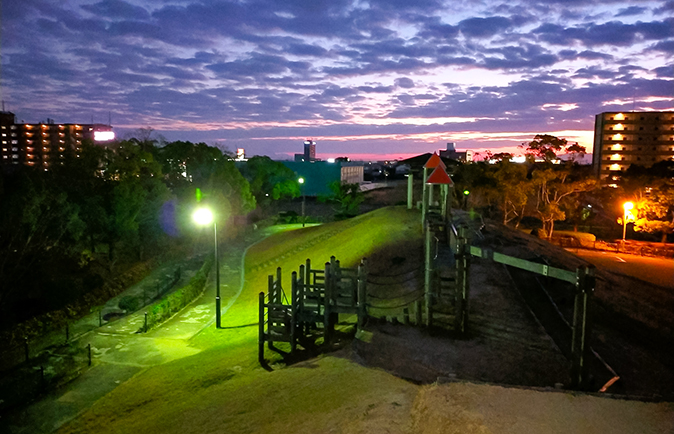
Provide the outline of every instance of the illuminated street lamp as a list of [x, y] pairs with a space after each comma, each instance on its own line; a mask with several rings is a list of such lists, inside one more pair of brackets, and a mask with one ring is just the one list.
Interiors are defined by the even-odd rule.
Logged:
[[300, 185], [302, 196], [302, 205], [301, 209], [302, 221], [302, 227], [305, 227], [305, 200], [304, 187], [303, 187], [305, 180], [302, 176], [297, 180]]
[[626, 237], [626, 227], [629, 210], [631, 210], [634, 208], [634, 204], [631, 202], [625, 202], [623, 206], [624, 210], [623, 223], [623, 234], [622, 241], [624, 244]]
[[206, 226], [212, 223], [214, 232], [214, 254], [215, 258], [216, 280], [216, 328], [221, 328], [221, 310], [220, 287], [219, 261], [218, 252], [217, 226], [213, 214], [209, 208], [198, 208], [193, 215], [193, 219], [199, 226]]

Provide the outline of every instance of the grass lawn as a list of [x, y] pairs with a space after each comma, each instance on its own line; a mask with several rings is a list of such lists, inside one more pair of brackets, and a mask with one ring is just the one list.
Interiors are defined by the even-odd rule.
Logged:
[[62, 427], [59, 433], [130, 433], [239, 433], [379, 432], [404, 432], [417, 387], [381, 371], [362, 367], [335, 353], [269, 373], [259, 367], [257, 361], [258, 292], [266, 291], [267, 276], [281, 266], [284, 273], [284, 288], [290, 289], [290, 274], [309, 258], [315, 267], [321, 267], [333, 254], [346, 266], [354, 266], [364, 257], [376, 258], [380, 252], [421, 239], [420, 214], [400, 207], [382, 209], [348, 220], [274, 235], [250, 249], [246, 258], [246, 283], [241, 295], [223, 318], [221, 331], [210, 327], [192, 339], [189, 344], [203, 350], [198, 354], [148, 369], [119, 387], [78, 418]]

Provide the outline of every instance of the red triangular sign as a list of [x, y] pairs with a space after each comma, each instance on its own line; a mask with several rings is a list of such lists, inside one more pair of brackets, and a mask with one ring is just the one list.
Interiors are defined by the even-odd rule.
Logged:
[[436, 167], [426, 181], [426, 183], [433, 184], [446, 184], [453, 187], [453, 182], [443, 167]]
[[443, 167], [444, 168], [446, 167], [444, 163], [439, 156], [435, 153], [433, 153], [433, 154], [429, 159], [424, 166], [425, 168], [429, 169], [433, 169], [439, 166]]

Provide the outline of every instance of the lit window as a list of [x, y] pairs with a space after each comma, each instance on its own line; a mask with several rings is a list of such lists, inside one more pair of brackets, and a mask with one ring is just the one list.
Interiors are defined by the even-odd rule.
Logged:
[[624, 129], [624, 126], [621, 124], [616, 124], [614, 127], [614, 128], [616, 131], [620, 131]]
[[609, 170], [613, 171], [617, 171], [622, 169], [621, 168], [619, 164], [614, 164], [609, 167]]
[[615, 161], [616, 160], [620, 160], [621, 158], [622, 157], [618, 154], [614, 154], [611, 156], [611, 160]]
[[621, 113], [619, 113], [615, 115], [615, 119], [618, 120], [623, 120], [625, 119], [623, 114]]

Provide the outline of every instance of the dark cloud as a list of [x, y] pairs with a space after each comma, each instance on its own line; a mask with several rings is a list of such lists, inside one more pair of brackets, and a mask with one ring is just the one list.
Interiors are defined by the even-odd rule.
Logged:
[[656, 44], [651, 47], [652, 50], [660, 51], [668, 53], [674, 53], [674, 40], [669, 40], [667, 41], [663, 41]]
[[616, 17], [631, 16], [638, 15], [642, 14], [648, 10], [648, 8], [635, 6], [631, 6], [629, 7], [620, 9], [614, 16]]
[[400, 77], [402, 78], [397, 78], [395, 81], [395, 85], [402, 88], [407, 89], [408, 89], [414, 88], [414, 81], [411, 79], [407, 77]]
[[459, 22], [458, 27], [462, 34], [463, 34], [467, 37], [475, 37], [479, 38], [490, 37], [502, 32], [512, 27], [512, 23], [510, 19], [504, 17], [496, 16], [495, 17], [481, 18], [470, 18]]
[[105, 0], [91, 5], [84, 5], [80, 7], [85, 10], [95, 14], [100, 18], [104, 19], [109, 18], [120, 18], [132, 20], [146, 20], [150, 18], [148, 11], [142, 7], [133, 5], [127, 2], [120, 0]]
[[670, 0], [666, 2], [662, 5], [662, 6], [653, 10], [653, 13], [657, 15], [661, 14], [674, 13], [674, 1]]
[[[671, 57], [674, 52], [674, 1], [644, 0], [636, 5], [616, 0], [602, 1], [602, 9], [584, 0], [487, 0], [458, 3], [445, 0], [375, 0], [360, 2], [353, 0], [245, 0], [181, 0], [169, 3], [157, 0], [32, 0], [3, 3], [2, 41], [3, 97], [25, 117], [36, 116], [58, 118], [59, 111], [79, 122], [113, 111], [118, 123], [186, 122], [211, 123], [311, 121], [312, 127], [250, 127], [218, 132], [222, 140], [253, 140], [260, 137], [360, 134], [400, 134], [483, 129], [489, 131], [523, 128], [546, 130], [554, 114], [554, 127], [591, 127], [592, 115], [608, 109], [604, 102], [619, 99], [647, 100], [649, 96], [671, 96], [672, 76]], [[491, 119], [440, 126], [416, 125], [349, 125], [353, 112], [362, 118], [382, 117], [382, 107], [391, 111], [389, 118], [461, 116]], [[575, 104], [578, 108], [565, 112], [553, 110], [563, 104]], [[668, 107], [664, 98], [648, 107]], [[337, 121], [339, 125], [323, 126], [321, 120]]]
[[626, 46], [633, 44], [639, 37], [646, 39], [653, 39], [666, 38], [674, 36], [674, 19], [667, 19], [663, 21], [646, 22], [638, 22], [634, 24], [625, 24], [619, 21], [613, 21], [601, 24], [594, 24], [583, 27], [566, 27], [556, 24], [544, 24], [533, 30], [534, 34], [547, 43], [555, 45], [571, 45], [575, 42], [580, 42], [588, 46], [599, 46], [603, 45]]
[[663, 78], [674, 78], [674, 65], [670, 66], [667, 66], [656, 68], [652, 71], [655, 72], [658, 77]]

